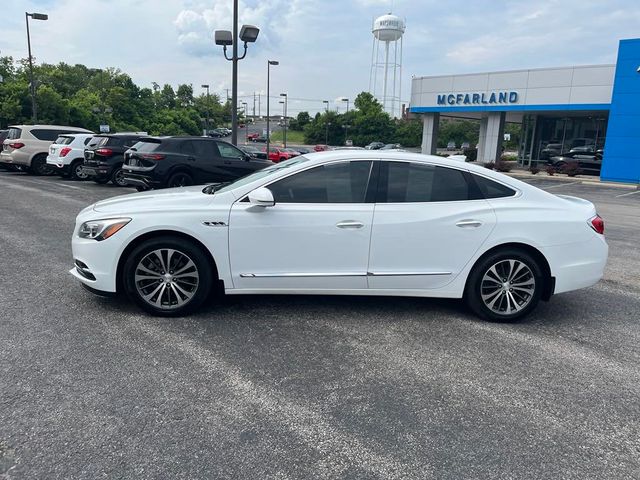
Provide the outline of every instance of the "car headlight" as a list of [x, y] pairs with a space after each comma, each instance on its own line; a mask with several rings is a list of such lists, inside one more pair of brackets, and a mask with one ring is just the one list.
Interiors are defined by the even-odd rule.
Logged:
[[132, 220], [129, 218], [113, 218], [111, 219], [95, 220], [82, 223], [78, 232], [78, 236], [81, 238], [94, 239], [98, 241], [104, 240], [110, 237], [116, 233]]

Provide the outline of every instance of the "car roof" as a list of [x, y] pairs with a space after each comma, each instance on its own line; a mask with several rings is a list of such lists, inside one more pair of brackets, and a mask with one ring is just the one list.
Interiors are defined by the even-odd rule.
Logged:
[[9, 125], [8, 129], [9, 128], [31, 129], [34, 128], [42, 128], [57, 129], [78, 131], [78, 133], [92, 133], [90, 130], [80, 127], [57, 125], [37, 124], [33, 125], [25, 124], [20, 125]]

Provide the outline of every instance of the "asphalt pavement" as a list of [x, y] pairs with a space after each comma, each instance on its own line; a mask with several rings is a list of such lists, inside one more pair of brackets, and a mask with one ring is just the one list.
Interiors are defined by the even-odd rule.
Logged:
[[133, 191], [112, 186], [0, 171], [0, 272], [0, 478], [317, 479], [329, 478], [406, 479], [640, 479], [640, 194], [623, 188], [536, 179], [527, 180], [556, 193], [575, 195], [594, 201], [605, 220], [611, 255], [604, 280], [592, 288], [555, 296], [519, 324], [494, 324], [477, 320], [458, 301], [405, 298], [303, 297], [254, 296], [218, 299], [194, 317], [171, 319], [148, 317], [124, 299], [103, 299], [85, 292], [67, 272], [72, 266], [70, 242], [75, 214], [93, 201]]

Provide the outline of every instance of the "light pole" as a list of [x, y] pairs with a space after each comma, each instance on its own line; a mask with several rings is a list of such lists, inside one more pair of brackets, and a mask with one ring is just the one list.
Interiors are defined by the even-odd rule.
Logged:
[[209, 86], [208, 84], [204, 84], [200, 86], [206, 89], [206, 101], [207, 99], [205, 113], [206, 117], [205, 122], [205, 136], [208, 136], [209, 132], [209, 103], [210, 95]]
[[329, 109], [329, 102], [330, 101], [326, 100], [321, 101], [326, 105], [326, 113], [328, 113]]
[[249, 129], [248, 125], [249, 125], [247, 117], [247, 109], [248, 105], [247, 102], [242, 102], [243, 107], [243, 111], [245, 119], [245, 143], [249, 142], [248, 141], [248, 129]]
[[267, 90], [266, 94], [267, 98], [267, 115], [266, 113], [267, 118], [266, 131], [267, 129], [266, 138], [266, 146], [267, 158], [269, 158], [270, 133], [270, 110], [269, 112], [270, 106], [270, 66], [272, 65], [276, 66], [279, 65], [279, 62], [274, 60], [268, 60], [267, 79]]
[[[251, 25], [242, 25], [240, 32], [240, 38], [244, 43], [244, 52], [242, 56], [238, 58], [238, 0], [233, 0], [233, 32], [226, 30], [216, 30], [214, 36], [216, 45], [223, 46], [225, 59], [232, 61], [232, 103], [231, 107], [232, 123], [232, 143], [237, 146], [237, 91], [238, 61], [245, 58], [247, 51], [247, 44], [255, 42], [259, 33], [259, 28]], [[231, 59], [227, 55], [227, 46], [232, 45], [233, 52]]]
[[346, 113], [350, 112], [349, 111], [349, 99], [345, 97], [344, 97], [340, 99], [342, 100], [340, 101], [346, 102]]
[[329, 127], [331, 124], [331, 122], [327, 122], [329, 121], [325, 122], [325, 128], [326, 126], [325, 133], [325, 145], [328, 145], [328, 133]]
[[36, 89], [34, 80], [31, 47], [30, 41], [29, 20], [29, 16], [34, 20], [41, 20], [45, 21], [48, 20], [48, 15], [39, 13], [31, 13], [25, 12], [26, 28], [28, 44], [28, 57], [30, 77], [30, 88], [32, 107], [32, 114], [33, 124], [37, 123], [37, 114], [36, 93]]
[[286, 148], [287, 144], [286, 140], [287, 128], [287, 115], [288, 97], [286, 93], [281, 93], [279, 96], [284, 97], [284, 101], [280, 101], [280, 103], [284, 103], [283, 107], [284, 117], [284, 127], [283, 140], [284, 148]]

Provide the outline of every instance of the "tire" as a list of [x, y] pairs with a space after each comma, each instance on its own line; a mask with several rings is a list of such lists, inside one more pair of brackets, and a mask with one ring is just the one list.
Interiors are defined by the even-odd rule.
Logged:
[[279, 162], [282, 162], [286, 160], [286, 158], [284, 157], [280, 157]]
[[84, 180], [89, 177], [82, 171], [83, 167], [83, 160], [76, 160], [70, 165], [69, 170], [69, 174], [71, 179], [76, 180]]
[[32, 160], [30, 168], [26, 171], [30, 174], [43, 176], [51, 174], [52, 172], [51, 168], [46, 164], [46, 156], [41, 154], [35, 156]]
[[110, 179], [113, 184], [119, 187], [124, 187], [128, 185], [124, 176], [124, 172], [122, 168], [122, 165], [117, 165], [113, 171]]
[[150, 190], [149, 188], [141, 186], [136, 186], [136, 191], [141, 192], [142, 192]]
[[468, 279], [465, 294], [465, 300], [469, 308], [482, 319], [495, 322], [510, 322], [524, 317], [534, 309], [539, 301], [544, 290], [546, 279], [542, 269], [534, 257], [525, 251], [514, 248], [505, 248], [480, 259], [473, 269]]
[[192, 176], [185, 172], [177, 172], [171, 176], [167, 182], [167, 187], [170, 188], [181, 187], [193, 185], [193, 180]]
[[[127, 258], [123, 270], [123, 284], [127, 295], [145, 311], [158, 316], [179, 316], [196, 310], [210, 295], [214, 279], [212, 273], [213, 269], [207, 257], [200, 247], [189, 241], [171, 236], [163, 236], [146, 241], [134, 249]], [[172, 277], [170, 272], [182, 272], [178, 278]], [[167, 272], [164, 266], [171, 269]]]

